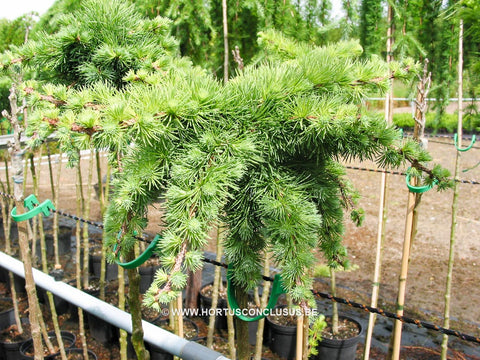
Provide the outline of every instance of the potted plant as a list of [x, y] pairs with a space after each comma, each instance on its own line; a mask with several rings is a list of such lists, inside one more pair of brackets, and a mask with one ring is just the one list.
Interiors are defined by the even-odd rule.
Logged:
[[[53, 352], [44, 346], [43, 355], [43, 359], [54, 359], [60, 354], [59, 349], [57, 344], [56, 346], [56, 339], [55, 332], [52, 331], [48, 333], [49, 340], [52, 342], [53, 348]], [[20, 345], [20, 353], [24, 359], [34, 359], [34, 349], [33, 340], [29, 339]], [[76, 340], [76, 336], [72, 332], [66, 331], [61, 331], [61, 336], [65, 349], [70, 348], [74, 345]]]
[[[325, 325], [320, 333], [318, 327], [310, 328], [310, 334], [313, 339], [315, 346], [311, 346], [312, 359], [331, 359], [354, 360], [356, 356], [356, 348], [363, 332], [363, 328], [359, 322], [351, 317], [343, 316], [339, 316], [338, 309], [338, 304], [332, 301], [332, 315], [325, 317], [326, 327]], [[330, 277], [330, 288], [332, 296], [337, 296], [335, 275], [338, 270], [349, 271], [355, 270], [358, 266], [352, 265], [346, 260], [341, 267], [333, 268], [332, 266], [324, 265], [317, 265], [314, 270], [314, 276], [326, 276]]]

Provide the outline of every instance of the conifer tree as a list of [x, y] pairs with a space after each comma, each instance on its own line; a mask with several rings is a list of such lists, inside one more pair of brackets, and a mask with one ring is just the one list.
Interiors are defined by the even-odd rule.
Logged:
[[[362, 100], [371, 93], [384, 92], [388, 87], [390, 78], [388, 66], [378, 58], [360, 61], [362, 50], [358, 42], [343, 42], [325, 47], [317, 47], [295, 42], [272, 31], [261, 34], [261, 43], [270, 60], [257, 66], [251, 66], [223, 85], [205, 71], [182, 59], [166, 57], [149, 71], [130, 71], [123, 80], [130, 82], [118, 89], [101, 82], [86, 88], [73, 89], [62, 85], [41, 87], [30, 96], [37, 110], [31, 117], [29, 130], [35, 144], [55, 130], [67, 154], [73, 154], [76, 146], [90, 140], [99, 148], [107, 148], [111, 154], [110, 161], [115, 170], [113, 184], [115, 190], [105, 220], [110, 258], [129, 255], [136, 242], [135, 233], [141, 233], [147, 223], [147, 205], [164, 196], [164, 230], [157, 251], [163, 263], [144, 299], [145, 304], [158, 309], [160, 304], [172, 301], [186, 284], [186, 272], [202, 267], [202, 256], [210, 228], [222, 220], [228, 227], [225, 243], [227, 261], [234, 267], [234, 280], [241, 294], [255, 286], [260, 278], [263, 260], [261, 254], [268, 250], [281, 269], [285, 287], [295, 302], [305, 307], [312, 298], [310, 288], [312, 281], [306, 271], [315, 261], [313, 250], [320, 247], [333, 268], [346, 261], [346, 253], [342, 245], [343, 214], [348, 208], [351, 189], [340, 160], [344, 158], [373, 159], [382, 167], [397, 166], [408, 160], [429, 185], [439, 179], [439, 189], [445, 189], [448, 172], [437, 166], [430, 170], [424, 165], [431, 157], [414, 142], [399, 143], [400, 134], [380, 117], [366, 113], [361, 106]], [[391, 70], [396, 78], [407, 77], [417, 66], [411, 62], [403, 64], [391, 63]], [[239, 359], [247, 355], [239, 350]]]
[[366, 55], [376, 54], [380, 54], [384, 42], [382, 41], [384, 32], [382, 25], [383, 15], [383, 6], [381, 0], [362, 0], [360, 11], [360, 43], [362, 46]]

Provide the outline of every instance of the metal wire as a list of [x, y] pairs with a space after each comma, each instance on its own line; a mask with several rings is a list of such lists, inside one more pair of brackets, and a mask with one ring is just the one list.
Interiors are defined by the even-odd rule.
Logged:
[[[383, 173], [396, 175], [400, 175], [404, 176], [408, 174], [403, 172], [393, 171], [378, 169], [365, 168], [354, 166], [345, 166], [345, 168], [353, 170], [367, 171], [368, 172]], [[480, 182], [475, 180], [454, 179], [455, 182], [474, 185], [480, 185]]]

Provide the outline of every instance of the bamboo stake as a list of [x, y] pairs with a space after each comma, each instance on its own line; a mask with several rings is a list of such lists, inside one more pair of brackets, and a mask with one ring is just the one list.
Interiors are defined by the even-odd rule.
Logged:
[[[308, 360], [309, 356], [308, 342], [309, 336], [309, 318], [305, 313], [303, 317], [303, 356], [302, 360]], [[304, 310], [305, 312], [305, 307]]]
[[[88, 167], [86, 193], [84, 199], [83, 217], [87, 219], [90, 218], [90, 210], [92, 189], [93, 171], [94, 157], [93, 152], [93, 148], [94, 147], [90, 146], [91, 155], [89, 159]], [[89, 238], [88, 225], [84, 223], [83, 230], [84, 264], [83, 282], [86, 289], [89, 285]], [[81, 166], [81, 162], [79, 162], [79, 167]]]
[[[228, 345], [230, 357], [231, 360], [236, 360], [237, 356], [236, 354], [235, 339], [235, 333], [234, 318], [233, 314], [229, 311], [227, 313], [227, 319], [228, 341]], [[227, 298], [228, 308], [231, 309], [230, 305]]]
[[[107, 162], [107, 166], [106, 175], [107, 177], [105, 187], [108, 191], [103, 192], [103, 188], [101, 178], [101, 174], [98, 168], [100, 167], [98, 153], [97, 151], [97, 174], [99, 179], [99, 187], [102, 189], [99, 194], [100, 194], [101, 204], [100, 202], [101, 210], [102, 217], [103, 219], [109, 200], [109, 193], [110, 175], [111, 167]], [[106, 259], [106, 248], [102, 244], [101, 253], [100, 281], [100, 299], [104, 300], [105, 298]], [[102, 240], [104, 244], [106, 240], [106, 233], [105, 230], [102, 234]], [[123, 271], [119, 266], [119, 272]], [[124, 273], [122, 276], [124, 277]]]
[[[50, 178], [52, 195], [53, 200], [54, 204], [58, 204], [59, 199], [60, 187], [60, 180], [62, 168], [62, 154], [60, 151], [59, 158], [58, 167], [55, 179], [53, 177], [53, 171], [51, 162], [50, 149], [47, 143], [47, 149]], [[53, 234], [54, 250], [55, 266], [58, 267], [60, 266], [59, 254], [58, 249], [58, 213], [55, 212], [53, 215]], [[56, 187], [59, 191], [54, 191]]]
[[[219, 291], [220, 282], [222, 281], [221, 276], [221, 267], [216, 266], [214, 272], [214, 281], [212, 287], [212, 296], [211, 313], [209, 319], [208, 331], [207, 336], [207, 347], [212, 349], [213, 343], [213, 338], [215, 327], [216, 314], [216, 310], [218, 305]], [[222, 257], [223, 249], [220, 239], [220, 231], [219, 226], [217, 226], [216, 247], [216, 261], [220, 262]]]
[[[385, 232], [388, 208], [387, 196], [388, 190], [388, 177], [386, 173], [381, 174], [379, 209], [378, 214], [377, 241], [376, 244], [374, 276], [373, 275], [371, 306], [377, 308], [380, 286], [383, 249], [385, 238]], [[376, 314], [370, 312], [367, 330], [365, 337], [365, 343], [363, 357], [364, 360], [368, 360], [370, 356], [370, 350], [373, 332], [376, 320]], [[393, 8], [389, 4], [388, 11], [388, 22], [390, 25], [387, 31], [387, 63], [393, 62], [392, 46], [393, 48]], [[393, 121], [393, 82], [390, 88], [386, 95], [385, 104], [385, 121], [390, 125]]]
[[296, 360], [303, 360], [303, 337], [304, 339], [303, 332], [303, 325], [305, 314], [304, 316], [303, 312], [303, 310], [301, 315], [297, 316], [297, 323], [296, 344]]
[[[334, 301], [332, 303], [332, 334], [338, 334], [338, 303]], [[336, 283], [335, 270], [331, 267], [328, 269], [330, 270], [331, 288], [331, 292], [333, 296], [337, 296], [336, 289]]]
[[[449, 328], [450, 320], [450, 306], [453, 268], [454, 264], [455, 248], [456, 238], [457, 218], [459, 194], [459, 183], [455, 181], [452, 204], [452, 212], [450, 238], [449, 255], [445, 292], [444, 297], [445, 301], [444, 310], [444, 317], [443, 328]], [[460, 19], [459, 29], [458, 82], [458, 113], [457, 136], [457, 145], [460, 149], [462, 146], [463, 124], [463, 105], [462, 101], [463, 95], [463, 19]], [[446, 360], [448, 351], [448, 335], [444, 335], [442, 341], [442, 345], [441, 359]], [[460, 151], [456, 151], [455, 166], [455, 173], [454, 178], [458, 179], [460, 173], [461, 153]]]
[[[399, 279], [397, 303], [397, 308], [396, 315], [403, 316], [404, 305], [406, 289], [406, 282], [407, 278], [411, 247], [416, 233], [416, 226], [418, 215], [417, 209], [421, 199], [421, 193], [417, 194], [409, 191], [408, 196], [404, 241], [403, 246], [401, 267]], [[426, 103], [426, 96], [428, 92], [430, 84], [431, 74], [427, 72], [428, 59], [426, 59], [422, 78], [421, 78], [417, 87], [417, 92], [415, 122], [414, 139], [418, 141], [423, 139], [425, 120], [425, 113], [427, 108]], [[392, 338], [392, 342], [389, 351], [393, 360], [398, 360], [400, 356], [402, 325], [401, 321], [395, 319], [395, 324]], [[411, 184], [417, 186], [417, 178], [411, 178]]]
[[227, 2], [226, 0], [222, 0], [222, 4], [223, 26], [224, 48], [224, 83], [227, 83], [229, 78], [229, 54], [228, 33], [228, 25], [227, 6]]

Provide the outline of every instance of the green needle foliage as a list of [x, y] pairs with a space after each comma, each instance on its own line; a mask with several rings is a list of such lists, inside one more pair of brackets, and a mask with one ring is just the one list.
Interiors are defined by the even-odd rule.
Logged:
[[57, 19], [59, 30], [51, 35], [44, 33], [36, 33], [37, 42], [30, 42], [22, 49], [23, 59], [33, 66], [40, 69], [44, 80], [51, 82], [79, 86], [101, 82], [106, 82], [118, 88], [124, 85], [123, 78], [129, 70], [135, 70], [151, 67], [156, 60], [165, 55], [175, 54], [177, 48], [174, 39], [168, 35], [170, 27], [170, 20], [159, 17], [149, 20], [145, 19], [135, 10], [134, 6], [120, 0], [104, 1], [87, 0], [82, 2], [79, 10], [59, 16]]
[[[106, 81], [78, 89], [57, 85], [46, 85], [30, 92], [30, 100], [36, 109], [30, 120], [29, 131], [35, 145], [56, 130], [64, 151], [73, 156], [88, 140], [110, 152], [110, 161], [114, 169], [114, 192], [105, 220], [109, 249], [118, 244], [118, 254], [110, 253], [110, 261], [117, 255], [125, 256], [136, 241], [133, 234], [141, 233], [147, 223], [147, 206], [155, 202], [165, 210], [163, 238], [156, 249], [163, 263], [145, 297], [145, 303], [153, 307], [173, 299], [186, 284], [186, 271], [200, 268], [203, 249], [207, 243], [209, 230], [220, 222], [227, 224], [225, 247], [227, 260], [234, 265], [234, 281], [245, 290], [255, 286], [261, 275], [263, 250], [270, 251], [282, 272], [285, 287], [297, 303], [311, 298], [309, 270], [315, 262], [314, 251], [320, 249], [333, 267], [346, 262], [346, 251], [342, 244], [344, 211], [354, 210], [353, 218], [361, 221], [361, 213], [351, 208], [351, 199], [355, 194], [346, 177], [341, 161], [350, 158], [375, 160], [381, 167], [398, 166], [408, 160], [415, 167], [426, 172], [425, 181], [439, 180], [443, 185], [447, 175], [441, 168], [430, 170], [423, 165], [431, 158], [414, 142], [401, 142], [399, 132], [384, 122], [381, 116], [365, 112], [362, 105], [366, 96], [387, 90], [390, 78], [388, 65], [377, 58], [361, 59], [362, 50], [357, 42], [345, 42], [323, 47], [299, 44], [274, 31], [261, 34], [260, 44], [270, 60], [246, 69], [224, 85], [207, 73], [184, 60], [165, 56], [149, 68], [132, 69], [123, 79], [125, 86]], [[413, 63], [391, 64], [396, 78], [408, 77], [418, 67]]]

